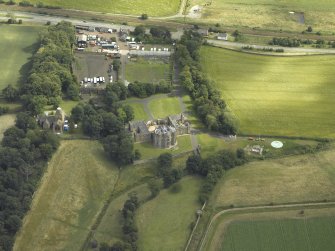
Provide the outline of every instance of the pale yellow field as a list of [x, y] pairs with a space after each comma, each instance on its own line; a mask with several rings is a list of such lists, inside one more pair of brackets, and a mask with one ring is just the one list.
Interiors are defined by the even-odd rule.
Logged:
[[43, 177], [40, 185], [36, 193], [32, 204], [32, 208], [25, 217], [22, 228], [18, 234], [15, 243], [14, 250], [32, 250], [36, 251], [43, 250], [79, 250], [84, 241], [87, 236], [89, 229], [103, 204], [111, 192], [116, 181], [118, 171], [105, 156], [101, 145], [97, 141], [78, 140], [62, 141], [60, 147], [50, 162], [48, 168]]
[[215, 198], [217, 206], [231, 206], [229, 205], [241, 206], [265, 204], [276, 203], [274, 204], [314, 201], [335, 200], [335, 150], [331, 150], [313, 155], [306, 155], [290, 157], [274, 160], [261, 161], [253, 162], [226, 172], [225, 176], [217, 186], [215, 193]]

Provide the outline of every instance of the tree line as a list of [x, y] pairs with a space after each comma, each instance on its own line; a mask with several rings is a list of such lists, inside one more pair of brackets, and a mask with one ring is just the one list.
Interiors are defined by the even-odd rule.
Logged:
[[62, 96], [68, 97], [74, 99], [78, 97], [77, 83], [71, 72], [71, 64], [73, 59], [72, 52], [72, 46], [75, 41], [75, 34], [74, 29], [70, 23], [62, 22], [54, 26], [51, 26], [41, 34], [39, 40], [40, 46], [37, 52], [33, 55], [31, 69], [25, 83], [22, 83], [18, 89], [10, 85], [5, 88], [2, 92], [5, 99], [9, 102], [20, 100], [23, 104], [24, 111], [18, 114], [14, 126], [6, 130], [0, 147], [0, 250], [11, 250], [14, 241], [14, 237], [21, 225], [21, 221], [25, 214], [30, 208], [31, 201], [37, 185], [49, 159], [59, 146], [59, 139], [52, 132], [39, 130], [34, 115], [41, 113], [47, 104], [51, 105], [58, 106]]
[[224, 175], [225, 171], [235, 167], [243, 164], [247, 162], [247, 158], [243, 149], [238, 149], [234, 152], [229, 150], [222, 150], [215, 153], [206, 158], [202, 158], [201, 156], [197, 155], [193, 155], [188, 158], [186, 162], [186, 169], [189, 174], [196, 174], [205, 177], [205, 182], [201, 188], [200, 192], [199, 197], [200, 202], [203, 203], [208, 200], [209, 197], [216, 184], [219, 180]]
[[203, 39], [201, 35], [195, 31], [190, 30], [185, 32], [181, 39], [180, 43], [177, 44], [174, 56], [177, 63], [181, 69], [180, 78], [182, 84], [188, 91], [194, 102], [195, 109], [197, 114], [201, 120], [207, 127], [208, 129], [220, 132], [226, 134], [236, 134], [238, 129], [238, 120], [226, 109], [226, 105], [224, 101], [221, 97], [221, 93], [214, 87], [215, 83], [211, 80], [202, 72], [200, 64], [200, 55], [199, 50], [203, 43]]
[[147, 32], [146, 34], [146, 27], [142, 25], [135, 27], [135, 30], [130, 34], [135, 37], [135, 41], [138, 42], [142, 42], [150, 44], [168, 44], [172, 43], [172, 40], [171, 33], [167, 28], [163, 26], [155, 27], [151, 27], [148, 34]]
[[36, 120], [27, 113], [18, 113], [15, 125], [7, 130], [5, 132], [0, 148], [0, 250], [11, 250], [14, 242], [14, 237], [21, 225], [22, 220], [26, 213], [30, 208], [32, 197], [43, 172], [48, 161], [56, 150], [59, 144], [58, 138], [52, 133], [48, 131], [41, 131], [36, 124]]

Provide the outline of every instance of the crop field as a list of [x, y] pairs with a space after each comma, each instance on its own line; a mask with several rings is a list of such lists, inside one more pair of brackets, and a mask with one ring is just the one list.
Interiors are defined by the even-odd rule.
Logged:
[[335, 200], [335, 150], [334, 149], [314, 154], [301, 155], [277, 159], [251, 162], [247, 164], [228, 171], [218, 184], [214, 193], [214, 199], [217, 206], [228, 206], [232, 205], [239, 206], [264, 205], [268, 205], [272, 203], [276, 204], [314, 201]]
[[157, 60], [146, 60], [142, 58], [138, 58], [138, 60], [134, 62], [132, 61], [127, 62], [125, 73], [125, 77], [128, 82], [132, 82], [137, 81], [147, 83], [157, 83], [161, 80], [167, 80], [169, 76], [169, 64], [163, 61]]
[[180, 114], [181, 113], [181, 109], [180, 104], [178, 98], [174, 97], [164, 97], [160, 98], [154, 99], [149, 102], [149, 108], [155, 118], [163, 118], [170, 115]]
[[207, 6], [203, 7], [202, 16], [203, 21], [215, 23], [220, 23], [226, 26], [237, 27], [256, 27], [266, 29], [271, 29], [296, 30], [303, 31], [309, 24], [316, 30], [326, 30], [331, 31], [334, 26], [335, 8], [333, 1], [329, 0], [323, 0], [319, 1], [315, 0], [308, 0], [296, 1], [284, 0], [280, 1], [274, 0], [237, 0], [229, 1], [219, 0], [215, 1], [201, 0], [191, 0], [189, 7], [197, 5], [204, 5], [207, 3], [212, 3]]
[[24, 219], [23, 225], [16, 239], [14, 250], [78, 250], [83, 243], [96, 216], [111, 192], [118, 175], [118, 169], [106, 158], [101, 145], [97, 141], [74, 140], [69, 141], [63, 141], [60, 147], [49, 163], [49, 166], [42, 179], [39, 187], [34, 196], [32, 207]]
[[166, 16], [176, 14], [179, 8], [180, 0], [175, 0], [169, 1], [161, 0], [153, 1], [155, 2], [144, 0], [132, 0], [134, 1], [122, 0], [109, 1], [99, 0], [94, 1], [84, 0], [77, 0], [73, 1], [61, 0], [32, 0], [29, 2], [36, 4], [40, 2], [46, 5], [57, 6], [68, 9], [72, 9], [93, 11], [105, 13], [123, 14], [138, 15], [145, 13], [149, 16]]
[[210, 47], [203, 47], [201, 51], [202, 64], [205, 71], [209, 77], [216, 81], [216, 85], [222, 92], [223, 98], [228, 106], [240, 121], [240, 133], [259, 135], [275, 135], [321, 137], [335, 137], [335, 110], [331, 107], [335, 107], [335, 85], [333, 85], [335, 60], [335, 56], [316, 56], [282, 57], [254, 55]]
[[258, 212], [240, 213], [232, 213], [220, 216], [214, 224], [214, 228], [211, 232], [214, 236], [209, 236], [210, 244], [206, 250], [233, 250], [237, 251], [248, 250], [252, 251], [281, 250], [303, 251], [308, 250], [319, 250], [330, 251], [334, 249], [335, 243], [333, 236], [335, 224], [334, 208], [312, 209], [305, 208], [304, 215], [299, 214], [299, 209]]
[[195, 221], [196, 217], [196, 210], [202, 206], [198, 203], [198, 194], [201, 183], [201, 179], [193, 177], [188, 177], [183, 179], [178, 183], [181, 187], [179, 192], [174, 192], [170, 189], [161, 191], [159, 195], [155, 198], [146, 203], [138, 209], [136, 218], [139, 231], [138, 230], [139, 237], [138, 244], [139, 250], [154, 251], [159, 250], [163, 251], [178, 250], [182, 250], [185, 246], [191, 230], [190, 227], [191, 223]]
[[28, 69], [27, 64], [29, 59], [37, 48], [36, 43], [38, 38], [38, 34], [41, 29], [41, 26], [32, 26], [8, 25], [0, 24], [0, 26], [2, 37], [0, 41], [0, 91], [4, 88], [9, 84], [16, 85], [19, 83], [21, 76], [26, 76]]
[[190, 151], [192, 150], [191, 139], [189, 135], [185, 135], [177, 137], [177, 145], [174, 147], [170, 149], [163, 149], [155, 147], [150, 143], [138, 143], [134, 144], [134, 148], [138, 150], [141, 154], [141, 159], [149, 159], [157, 157], [161, 154], [164, 153], [168, 152], [172, 154], [177, 154], [185, 152]]
[[0, 116], [0, 141], [1, 141], [3, 137], [3, 133], [10, 127], [14, 125], [15, 123], [16, 116], [12, 114], [5, 114]]

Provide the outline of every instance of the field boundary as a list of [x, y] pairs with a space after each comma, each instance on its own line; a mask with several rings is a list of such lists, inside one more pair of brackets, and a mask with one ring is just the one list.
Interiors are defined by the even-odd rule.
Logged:
[[201, 239], [199, 248], [196, 250], [200, 251], [203, 250], [204, 246], [208, 240], [208, 235], [211, 230], [214, 223], [219, 217], [227, 213], [232, 212], [241, 212], [250, 210], [273, 209], [286, 209], [299, 207], [303, 207], [324, 206], [335, 206], [335, 202], [317, 202], [313, 203], [306, 203], [286, 204], [267, 206], [253, 206], [249, 207], [235, 208], [225, 209], [221, 211], [220, 211], [213, 216], [212, 217], [208, 225], [202, 238]]

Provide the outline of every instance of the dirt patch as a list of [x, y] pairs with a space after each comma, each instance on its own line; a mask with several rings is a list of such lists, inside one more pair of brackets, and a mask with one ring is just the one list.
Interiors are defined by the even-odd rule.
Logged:
[[202, 10], [202, 6], [196, 5], [194, 6], [190, 9], [188, 15], [186, 16], [190, 18], [194, 18], [196, 19], [201, 18]]

